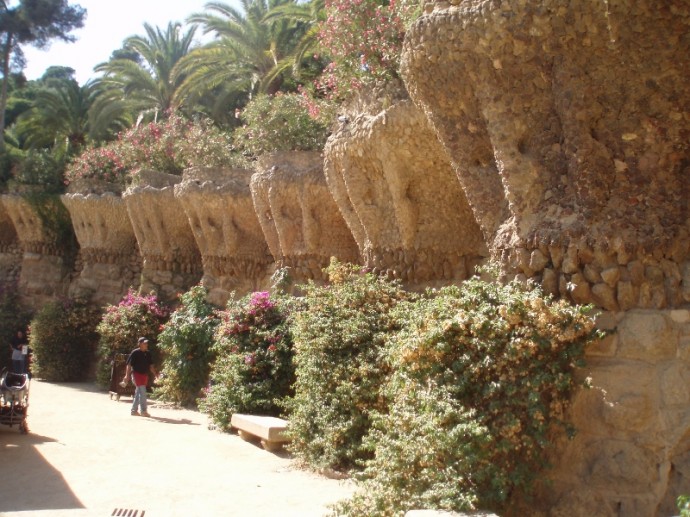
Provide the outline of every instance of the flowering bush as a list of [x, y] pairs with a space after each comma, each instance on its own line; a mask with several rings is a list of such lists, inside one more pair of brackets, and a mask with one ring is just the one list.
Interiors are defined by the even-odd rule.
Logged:
[[332, 61], [326, 68], [319, 82], [319, 87], [335, 98], [346, 96], [349, 92], [359, 89], [364, 85], [371, 85], [397, 76], [403, 40], [406, 28], [419, 14], [419, 2], [415, 0], [325, 0], [327, 17], [320, 27], [319, 38], [320, 44]]
[[206, 397], [199, 401], [200, 408], [210, 415], [212, 421], [221, 429], [229, 430], [231, 415], [236, 412], [269, 415], [279, 415], [281, 407], [281, 401], [290, 394], [294, 379], [292, 338], [287, 321], [292, 309], [292, 302], [288, 297], [273, 298], [266, 292], [256, 292], [238, 301], [230, 299], [226, 310], [221, 312], [221, 322], [216, 333], [216, 341], [213, 349], [217, 358], [211, 369], [210, 384]]
[[149, 169], [172, 174], [181, 174], [184, 169], [191, 167], [239, 167], [246, 166], [246, 162], [234, 149], [230, 135], [217, 128], [208, 120], [190, 121], [173, 112], [168, 118], [159, 122], [153, 122], [132, 128], [119, 134], [117, 140], [97, 149], [89, 149], [70, 163], [66, 172], [66, 180], [71, 181], [82, 178], [92, 178], [125, 184], [131, 181], [140, 170]]
[[33, 352], [32, 374], [47, 381], [63, 382], [68, 381], [85, 381], [88, 375], [97, 338], [95, 330], [100, 314], [84, 301], [78, 300], [51, 301], [41, 308], [32, 320], [30, 326], [30, 346]]
[[371, 451], [361, 441], [370, 429], [372, 411], [385, 409], [387, 405], [380, 388], [391, 371], [383, 353], [385, 342], [389, 334], [399, 328], [391, 309], [408, 296], [397, 284], [391, 283], [369, 273], [362, 273], [360, 266], [344, 265], [333, 261], [327, 270], [331, 285], [319, 287], [313, 284], [306, 285], [305, 309], [297, 314], [293, 328], [297, 353], [295, 357], [296, 372], [295, 395], [287, 401], [290, 423], [288, 431], [292, 439], [290, 448], [301, 461], [314, 468], [346, 469], [371, 456]]
[[511, 493], [527, 493], [546, 463], [546, 452], [554, 433], [560, 429], [570, 431], [563, 420], [571, 393], [576, 386], [573, 374], [575, 367], [581, 364], [585, 346], [599, 337], [587, 307], [575, 307], [545, 299], [539, 290], [526, 290], [516, 282], [503, 286], [474, 279], [458, 287], [447, 288], [418, 302], [399, 306], [399, 319], [406, 322], [403, 330], [392, 337], [388, 346], [388, 357], [394, 371], [386, 387], [386, 395], [392, 402], [390, 410], [379, 414], [367, 442], [376, 452], [361, 478], [362, 483], [353, 499], [338, 506], [337, 515], [385, 516], [403, 514], [407, 510], [420, 507], [463, 512], [476, 506], [500, 510]]
[[116, 144], [110, 144], [103, 147], [97, 148], [88, 148], [67, 166], [66, 175], [67, 180], [72, 180], [84, 178], [93, 178], [112, 183], [125, 185], [128, 171], [123, 160], [118, 151]]
[[168, 316], [168, 309], [161, 305], [155, 295], [141, 296], [130, 289], [118, 305], [109, 305], [97, 327], [97, 331], [100, 336], [98, 344], [98, 359], [97, 382], [104, 387], [109, 385], [111, 364], [115, 354], [127, 354], [135, 348], [139, 337], [144, 336], [148, 338], [150, 342], [149, 349], [156, 359], [157, 349], [155, 345], [156, 338]]
[[299, 150], [306, 151], [313, 150], [318, 151], [322, 150], [329, 133], [327, 119], [329, 113], [326, 101], [310, 100], [300, 94], [279, 94], [274, 96], [260, 95], [248, 103], [241, 116], [247, 124], [235, 131], [236, 142], [248, 155], [257, 156], [269, 152]]
[[158, 337], [158, 345], [163, 355], [162, 375], [156, 392], [162, 399], [185, 405], [194, 403], [207, 383], [213, 355], [211, 350], [213, 343], [214, 333], [219, 321], [214, 312], [214, 308], [206, 300], [206, 289], [201, 286], [196, 286], [180, 296], [180, 305], [171, 315]]

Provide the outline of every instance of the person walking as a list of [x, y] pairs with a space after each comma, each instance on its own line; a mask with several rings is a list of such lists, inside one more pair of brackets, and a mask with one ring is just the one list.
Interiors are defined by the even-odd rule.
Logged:
[[135, 388], [131, 410], [131, 416], [142, 416], [149, 417], [150, 415], [147, 411], [147, 388], [149, 373], [157, 376], [153, 363], [151, 354], [148, 350], [149, 341], [143, 337], [138, 338], [138, 347], [131, 352], [128, 357], [126, 363], [126, 373], [121, 384], [126, 385], [130, 377], [135, 386]]
[[12, 369], [14, 373], [22, 374], [26, 373], [26, 361], [28, 349], [28, 341], [22, 330], [18, 330], [15, 336], [11, 337], [10, 345], [12, 352]]

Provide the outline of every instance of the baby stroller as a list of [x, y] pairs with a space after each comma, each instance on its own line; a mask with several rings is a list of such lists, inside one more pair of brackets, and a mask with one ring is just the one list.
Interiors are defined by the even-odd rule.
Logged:
[[27, 374], [10, 373], [6, 367], [0, 374], [0, 424], [7, 425], [11, 427], [16, 424], [22, 434], [28, 433], [28, 428], [26, 419], [28, 408], [29, 384], [29, 378]]

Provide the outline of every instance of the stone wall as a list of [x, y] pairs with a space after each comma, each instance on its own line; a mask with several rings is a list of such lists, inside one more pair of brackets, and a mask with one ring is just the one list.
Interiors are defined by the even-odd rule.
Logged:
[[13, 223], [4, 205], [4, 203], [0, 202], [0, 280], [4, 283], [15, 284], [18, 282], [21, 269], [22, 256], [22, 252]]
[[145, 293], [153, 291], [164, 301], [173, 301], [178, 293], [185, 291], [200, 281], [202, 274], [201, 256], [182, 204], [174, 197], [174, 184], [181, 181], [181, 177], [148, 172], [144, 186], [130, 187], [123, 195], [142, 258], [141, 291]]
[[[43, 219], [39, 214], [39, 204], [45, 212], [45, 217], [55, 223], [61, 223], [64, 207], [57, 199], [30, 202], [25, 196], [7, 194], [1, 197], [7, 216], [11, 221], [21, 249], [21, 267], [18, 280], [18, 288], [21, 299], [31, 308], [38, 308], [46, 302], [67, 294], [76, 250], [72, 234], [67, 232], [61, 234], [59, 226], [53, 227], [46, 226]], [[10, 230], [5, 225], [4, 230]]]
[[257, 171], [251, 178], [251, 191], [255, 210], [258, 216], [266, 240], [277, 265], [281, 267], [289, 267], [292, 280], [301, 283], [310, 279], [320, 281], [324, 280], [323, 268], [327, 266], [332, 256], [343, 262], [358, 262], [359, 254], [357, 246], [328, 188], [323, 170], [323, 155], [315, 152], [283, 152], [262, 157], [256, 166]]
[[665, 517], [678, 514], [674, 498], [690, 489], [690, 309], [660, 311], [635, 309], [627, 312], [603, 313], [599, 318], [599, 327], [613, 332], [606, 339], [587, 351], [587, 365], [582, 374], [591, 377], [592, 389], [582, 389], [575, 397], [572, 412], [572, 421], [578, 431], [574, 438], [558, 443], [553, 460], [556, 466], [548, 475], [552, 483], [540, 493], [538, 509], [531, 502], [527, 513], [536, 517], [544, 515], [570, 517], [656, 516]]
[[426, 12], [407, 34], [403, 59], [403, 72], [411, 97], [422, 107], [450, 156], [461, 183], [494, 256], [501, 259], [508, 273], [541, 280], [546, 290], [582, 302], [594, 302], [610, 310], [638, 307], [655, 308], [674, 307], [690, 301], [689, 225], [688, 212], [690, 161], [690, 6], [684, 1], [621, 0], [614, 2], [547, 0], [538, 3], [521, 0], [441, 0], [427, 3]]
[[269, 267], [273, 261], [253, 207], [249, 184], [252, 171], [235, 169], [230, 170], [197, 169], [184, 172], [184, 181], [175, 186], [175, 197], [183, 208], [200, 252], [203, 265], [203, 284], [209, 291], [209, 301], [223, 307], [234, 290], [240, 296], [267, 286]]
[[424, 116], [409, 100], [402, 100], [378, 113], [362, 113], [344, 123], [328, 140], [325, 151], [325, 172], [329, 187], [356, 241], [365, 264], [377, 272], [383, 272], [400, 279], [409, 287], [457, 282], [474, 273], [474, 268], [487, 254], [482, 235], [460, 186], [457, 181], [446, 154]]
[[77, 267], [79, 274], [70, 286], [69, 293], [71, 297], [89, 297], [97, 305], [116, 304], [127, 292], [128, 288], [138, 289], [142, 266], [136, 239], [124, 200], [114, 193], [90, 194], [71, 193], [62, 196], [62, 200], [69, 211], [76, 236], [80, 246], [80, 263]]

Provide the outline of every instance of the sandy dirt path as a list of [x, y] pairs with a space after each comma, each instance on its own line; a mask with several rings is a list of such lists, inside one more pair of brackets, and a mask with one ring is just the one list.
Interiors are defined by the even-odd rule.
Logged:
[[129, 416], [131, 399], [113, 400], [90, 384], [53, 384], [34, 380], [31, 386], [28, 422], [30, 434], [21, 436], [16, 427], [0, 426], [0, 516], [111, 516], [116, 509], [135, 510], [147, 517], [201, 516], [294, 517], [316, 517], [326, 514], [328, 505], [352, 494], [352, 482], [329, 479], [298, 469], [287, 453], [270, 453], [233, 435], [208, 430], [206, 415], [193, 411], [167, 408], [154, 402], [149, 408], [152, 418]]

